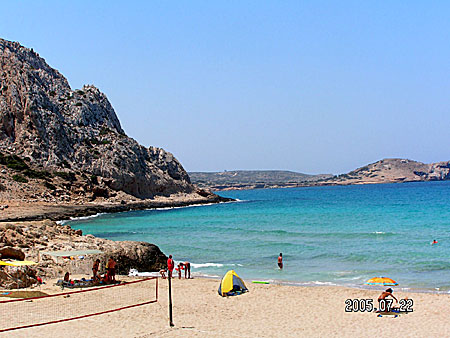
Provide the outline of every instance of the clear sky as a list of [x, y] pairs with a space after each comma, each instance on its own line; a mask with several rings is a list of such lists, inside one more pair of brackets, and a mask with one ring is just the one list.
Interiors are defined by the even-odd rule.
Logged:
[[31, 47], [68, 78], [72, 88], [80, 88], [84, 84], [94, 84], [108, 96], [126, 132], [144, 145], [162, 147], [175, 155], [188, 171], [216, 171], [240, 169], [284, 169], [310, 173], [342, 173], [386, 157], [402, 157], [427, 162], [450, 160], [450, 1], [141, 1], [2, 1], [0, 9], [0, 37]]

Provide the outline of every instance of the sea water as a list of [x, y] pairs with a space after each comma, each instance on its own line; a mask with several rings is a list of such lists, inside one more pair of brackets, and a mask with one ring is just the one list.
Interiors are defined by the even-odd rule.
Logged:
[[[72, 227], [97, 236], [115, 240], [147, 241], [156, 244], [166, 255], [173, 254], [175, 261], [191, 261], [193, 273], [219, 277], [232, 268], [244, 279], [277, 281], [301, 285], [335, 285], [362, 286], [370, 277], [385, 276], [395, 279], [401, 288], [445, 292], [450, 292], [450, 182], [419, 182], [415, 183], [247, 190], [217, 192], [222, 196], [238, 199], [238, 202], [170, 209], [137, 211], [101, 215], [97, 217], [68, 222]], [[277, 268], [277, 256], [283, 252], [284, 269]], [[435, 238], [439, 244], [430, 245]]]

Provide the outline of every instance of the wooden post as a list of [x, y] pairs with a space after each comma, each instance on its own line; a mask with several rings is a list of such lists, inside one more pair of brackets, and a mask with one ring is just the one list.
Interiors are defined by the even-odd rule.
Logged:
[[172, 303], [171, 286], [171, 273], [172, 272], [168, 271], [168, 275], [169, 295], [169, 323], [170, 327], [172, 327], [174, 326], [173, 322], [172, 307]]

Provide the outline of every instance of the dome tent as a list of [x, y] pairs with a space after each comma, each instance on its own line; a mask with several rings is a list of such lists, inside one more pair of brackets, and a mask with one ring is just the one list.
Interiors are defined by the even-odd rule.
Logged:
[[219, 286], [218, 292], [221, 297], [238, 295], [243, 293], [248, 292], [248, 290], [243, 281], [236, 273], [234, 270], [229, 270], [224, 276]]

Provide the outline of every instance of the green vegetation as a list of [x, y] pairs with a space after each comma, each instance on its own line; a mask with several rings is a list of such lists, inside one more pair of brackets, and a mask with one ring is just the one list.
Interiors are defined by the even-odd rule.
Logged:
[[45, 179], [53, 177], [53, 176], [50, 172], [46, 171], [38, 171], [31, 169], [25, 169], [23, 172], [24, 175], [30, 178], [39, 179]]
[[98, 176], [96, 175], [91, 175], [90, 179], [94, 184], [98, 184]]
[[112, 142], [108, 140], [100, 140], [96, 138], [92, 138], [88, 140], [85, 140], [85, 141], [87, 145], [89, 141], [90, 144], [97, 145], [104, 145], [109, 144]]
[[112, 132], [109, 128], [105, 127], [102, 127], [102, 128], [99, 135], [102, 136], [106, 135]]
[[71, 172], [54, 172], [54, 175], [62, 178], [67, 181], [75, 181], [76, 179], [75, 174]]
[[23, 176], [19, 174], [16, 174], [12, 176], [12, 179], [17, 182], [22, 183], [28, 183], [28, 179], [27, 179]]
[[45, 187], [51, 190], [56, 190], [56, 186], [46, 181], [45, 180], [44, 185]]
[[29, 168], [29, 166], [27, 165], [23, 159], [16, 155], [6, 155], [6, 156], [0, 153], [0, 164], [6, 165], [7, 167], [12, 169], [21, 171]]
[[85, 94], [84, 91], [80, 90], [77, 90], [76, 93], [80, 95], [84, 95]]
[[92, 138], [88, 140], [90, 143], [90, 144], [97, 145], [101, 144], [101, 141], [95, 138]]
[[96, 150], [93, 150], [92, 153], [93, 158], [95, 159], [99, 159], [100, 157], [100, 152]]

